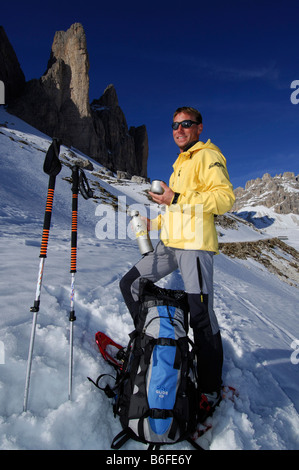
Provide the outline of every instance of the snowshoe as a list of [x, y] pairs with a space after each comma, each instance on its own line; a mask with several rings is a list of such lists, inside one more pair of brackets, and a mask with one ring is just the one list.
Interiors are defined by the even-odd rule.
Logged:
[[114, 341], [103, 332], [97, 332], [95, 336], [95, 340], [104, 359], [104, 360], [108, 362], [117, 369], [121, 369], [123, 365], [123, 361], [125, 354], [123, 346], [120, 345]]

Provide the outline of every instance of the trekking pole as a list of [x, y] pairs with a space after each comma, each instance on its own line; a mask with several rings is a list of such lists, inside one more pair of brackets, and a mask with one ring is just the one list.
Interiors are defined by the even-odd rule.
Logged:
[[92, 192], [89, 186], [84, 172], [77, 165], [72, 168], [72, 215], [71, 238], [71, 267], [70, 271], [71, 275], [71, 308], [69, 317], [70, 325], [69, 357], [69, 378], [68, 399], [72, 400], [72, 387], [73, 365], [73, 323], [76, 319], [74, 307], [75, 289], [75, 275], [77, 267], [77, 231], [78, 209], [78, 195], [79, 191], [85, 199], [92, 197]]
[[78, 207], [78, 196], [79, 186], [78, 182], [79, 176], [79, 169], [76, 165], [72, 169], [72, 215], [71, 238], [71, 271], [71, 308], [69, 318], [70, 323], [69, 366], [69, 382], [68, 399], [71, 400], [72, 396], [72, 380], [73, 358], [73, 322], [76, 320], [74, 308], [75, 284], [76, 263], [77, 259], [77, 229]]
[[61, 170], [61, 163], [59, 159], [60, 142], [55, 137], [46, 154], [43, 170], [49, 177], [48, 189], [42, 237], [40, 253], [40, 261], [34, 306], [29, 309], [33, 313], [33, 317], [31, 334], [28, 357], [25, 387], [23, 407], [23, 411], [27, 411], [27, 407], [32, 360], [33, 351], [35, 336], [37, 318], [37, 314], [39, 311], [41, 290], [44, 267], [45, 259], [47, 255], [48, 240], [49, 236], [52, 211], [53, 202], [56, 177]]

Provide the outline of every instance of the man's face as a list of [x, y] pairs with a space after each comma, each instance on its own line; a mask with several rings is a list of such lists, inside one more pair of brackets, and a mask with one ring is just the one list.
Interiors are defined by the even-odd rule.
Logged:
[[[173, 131], [173, 137], [175, 142], [182, 151], [188, 144], [194, 141], [197, 141], [201, 133], [203, 128], [203, 124], [194, 124], [189, 128], [183, 128], [181, 124], [178, 129]], [[190, 120], [194, 121], [196, 120], [193, 114], [186, 113], [182, 112], [177, 114], [173, 122], [180, 122], [186, 120]]]

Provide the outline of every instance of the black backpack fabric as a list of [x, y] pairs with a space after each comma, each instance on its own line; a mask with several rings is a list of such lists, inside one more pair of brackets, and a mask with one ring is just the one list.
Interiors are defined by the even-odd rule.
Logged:
[[195, 431], [197, 423], [197, 406], [199, 402], [197, 389], [196, 360], [194, 346], [188, 336], [188, 305], [186, 292], [160, 288], [147, 279], [141, 279], [140, 286], [141, 308], [136, 328], [130, 335], [130, 341], [125, 354], [122, 368], [118, 370], [115, 386], [111, 387], [107, 385], [104, 389], [107, 395], [115, 398], [114, 411], [119, 417], [123, 430], [114, 439], [111, 445], [111, 449], [118, 449], [130, 438], [149, 444], [149, 448], [158, 448], [162, 445], [176, 443], [183, 440], [188, 440], [197, 448], [196, 444], [190, 439], [191, 434]]

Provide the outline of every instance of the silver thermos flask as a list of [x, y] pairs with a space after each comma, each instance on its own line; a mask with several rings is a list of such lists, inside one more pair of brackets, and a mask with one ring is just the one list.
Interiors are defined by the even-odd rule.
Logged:
[[130, 215], [131, 215], [132, 219], [131, 218], [132, 227], [136, 237], [141, 255], [144, 255], [150, 252], [154, 251], [151, 241], [149, 237], [146, 222], [142, 220], [140, 215], [138, 211], [137, 210], [133, 210]]
[[163, 188], [161, 186], [161, 181], [159, 180], [153, 180], [151, 186], [150, 190], [152, 193], [159, 194], [163, 194], [164, 192]]

